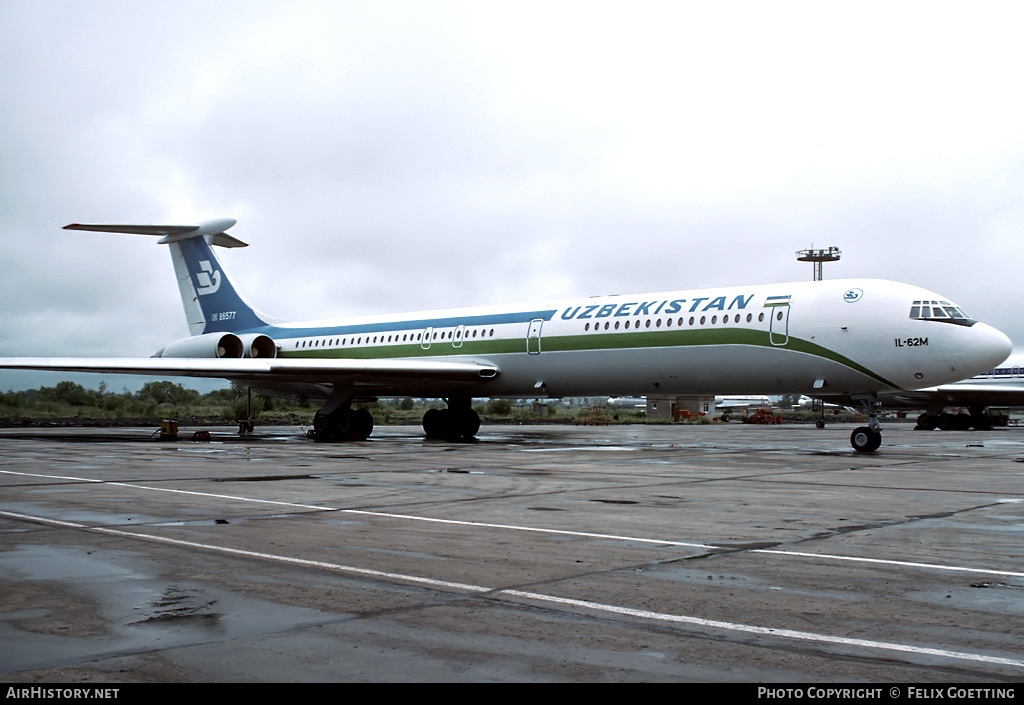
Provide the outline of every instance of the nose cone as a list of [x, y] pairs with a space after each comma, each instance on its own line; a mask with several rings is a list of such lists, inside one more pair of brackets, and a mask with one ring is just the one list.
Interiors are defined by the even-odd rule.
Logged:
[[1012, 352], [1012, 343], [1008, 336], [997, 329], [987, 324], [979, 322], [970, 327], [970, 339], [963, 352], [962, 356], [964, 367], [971, 367], [970, 375], [982, 374], [1002, 363]]

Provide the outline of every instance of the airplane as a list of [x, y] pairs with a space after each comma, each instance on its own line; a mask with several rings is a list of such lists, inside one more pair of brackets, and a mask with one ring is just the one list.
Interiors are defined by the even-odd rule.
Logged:
[[727, 396], [719, 395], [714, 397], [714, 401], [716, 410], [724, 409], [729, 410], [770, 407], [774, 404], [768, 395], [733, 395]]
[[844, 405], [828, 402], [824, 402], [820, 399], [803, 395], [802, 394], [795, 405], [801, 409], [810, 410], [818, 409], [822, 408], [827, 410], [840, 411], [854, 411], [849, 407]]
[[[1014, 353], [996, 367], [978, 375], [954, 383], [930, 387], [912, 391], [887, 392], [878, 396], [883, 408], [892, 409], [925, 409], [916, 422], [919, 429], [930, 430], [935, 428], [965, 430], [972, 427], [979, 430], [990, 430], [993, 425], [993, 417], [985, 411], [987, 407], [1024, 407], [1024, 353]], [[958, 414], [944, 413], [946, 407], [966, 407], [970, 414]]]
[[[990, 370], [1007, 357], [1012, 345], [1003, 332], [971, 318], [940, 295], [903, 283], [867, 278], [646, 293], [291, 323], [275, 320], [251, 307], [239, 296], [212, 249], [247, 245], [225, 232], [238, 221], [223, 217], [193, 225], [135, 225], [69, 224], [64, 229], [158, 236], [169, 248], [191, 336], [168, 344], [152, 358], [0, 358], [0, 368], [223, 378], [269, 395], [320, 402], [310, 435], [317, 440], [365, 440], [374, 428], [371, 414], [353, 404], [382, 396], [441, 397], [448, 408], [428, 410], [422, 421], [426, 437], [460, 441], [476, 436], [481, 422], [471, 405], [473, 397], [533, 397], [734, 394], [840, 394], [862, 403], [869, 421], [850, 435], [856, 452], [874, 452], [882, 443], [878, 395], [951, 383]], [[941, 301], [947, 308], [942, 317], [922, 309], [920, 301]]]
[[[739, 410], [744, 411], [751, 408], [757, 408], [772, 407], [771, 399], [766, 395], [742, 395], [724, 396], [718, 395], [713, 397], [716, 411], [723, 410], [727, 413]], [[645, 397], [610, 397], [606, 402], [606, 406], [615, 409], [646, 409], [647, 401]]]
[[745, 414], [749, 411], [761, 409], [771, 410], [773, 406], [771, 399], [766, 395], [716, 395], [714, 399], [714, 407], [721, 420], [728, 421], [732, 415], [741, 412]]
[[609, 397], [606, 402], [606, 406], [615, 409], [646, 409], [646, 398], [640, 397], [624, 396], [626, 397]]

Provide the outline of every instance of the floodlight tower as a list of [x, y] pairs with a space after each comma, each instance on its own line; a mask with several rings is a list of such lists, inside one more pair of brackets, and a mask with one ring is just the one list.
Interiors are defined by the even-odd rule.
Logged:
[[842, 252], [836, 247], [833, 246], [826, 249], [810, 249], [797, 251], [798, 261], [812, 262], [814, 265], [814, 281], [819, 281], [823, 279], [823, 262], [839, 261]]

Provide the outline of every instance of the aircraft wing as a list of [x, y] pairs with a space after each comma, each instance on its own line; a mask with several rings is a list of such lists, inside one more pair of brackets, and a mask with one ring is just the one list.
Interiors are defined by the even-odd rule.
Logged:
[[21, 369], [165, 376], [177, 376], [242, 380], [252, 385], [297, 383], [330, 384], [348, 387], [378, 388], [404, 387], [420, 383], [451, 382], [478, 382], [496, 377], [499, 373], [498, 367], [487, 364], [466, 362], [402, 360], [310, 359], [275, 358], [257, 359], [181, 358], [40, 358], [0, 358], [0, 369]]

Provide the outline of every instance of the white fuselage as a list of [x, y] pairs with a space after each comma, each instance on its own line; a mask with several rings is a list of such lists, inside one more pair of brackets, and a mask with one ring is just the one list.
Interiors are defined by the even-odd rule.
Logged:
[[[1005, 335], [981, 322], [941, 322], [910, 317], [914, 302], [942, 298], [918, 287], [889, 281], [857, 279], [779, 284], [555, 301], [530, 305], [489, 307], [263, 326], [249, 331], [267, 334], [277, 343], [280, 358], [468, 361], [497, 367], [497, 375], [454, 385], [437, 380], [376, 378], [356, 387], [359, 395], [575, 396], [675, 394], [756, 394], [860, 395], [945, 384], [985, 372], [1000, 363], [1010, 349]], [[237, 375], [237, 380], [274, 393], [324, 399], [330, 394], [329, 384], [299, 381], [274, 384]]]

